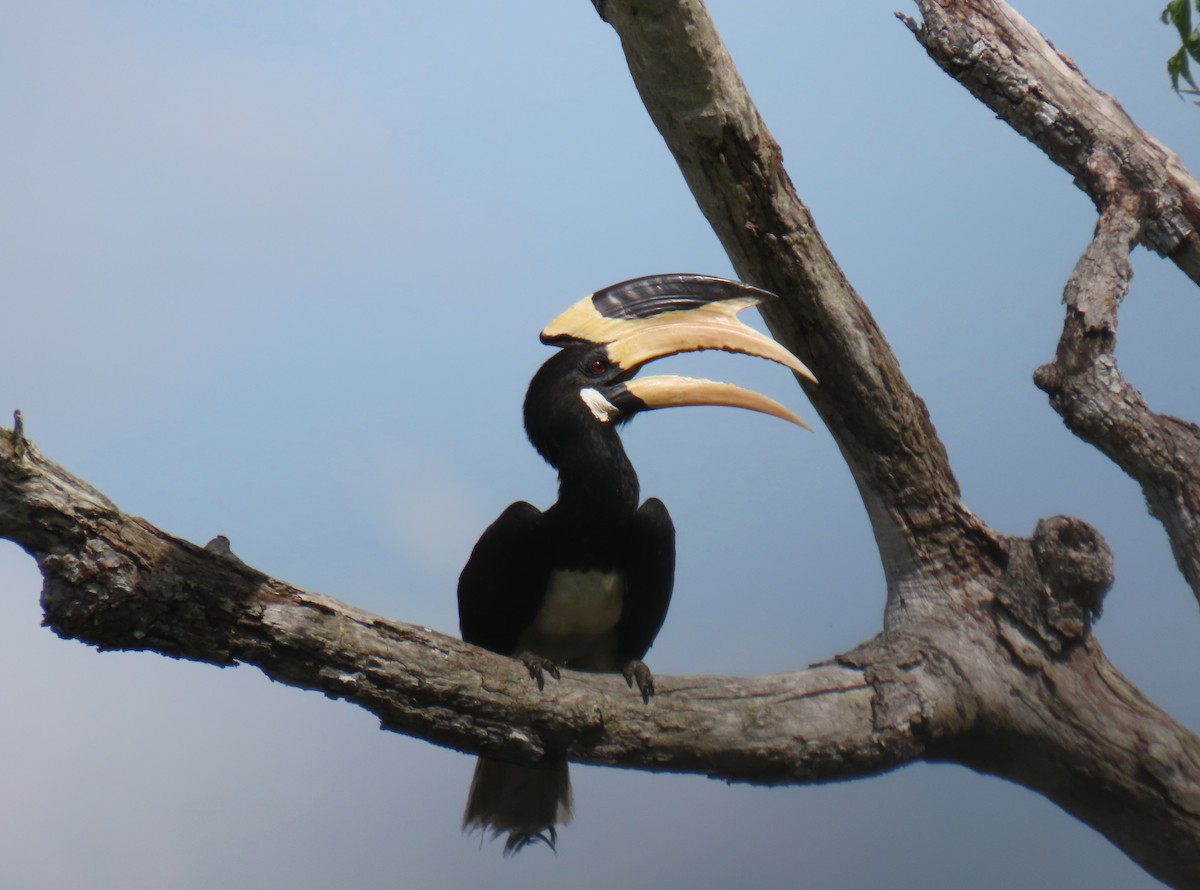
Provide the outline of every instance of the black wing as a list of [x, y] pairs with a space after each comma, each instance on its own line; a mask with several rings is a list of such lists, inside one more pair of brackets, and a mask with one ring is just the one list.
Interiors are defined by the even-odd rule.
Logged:
[[511, 504], [493, 524], [486, 529], [475, 546], [459, 578], [458, 595], [460, 630], [464, 641], [507, 655], [515, 654], [520, 633], [531, 624], [542, 602], [547, 582], [547, 572], [544, 561], [539, 558], [541, 511], [524, 501]]
[[672, 521], [665, 505], [655, 497], [645, 501], [634, 515], [626, 544], [628, 559], [625, 570], [627, 585], [618, 631], [619, 655], [625, 659], [641, 659], [651, 646], [666, 617], [673, 587], [675, 556], [675, 533]]

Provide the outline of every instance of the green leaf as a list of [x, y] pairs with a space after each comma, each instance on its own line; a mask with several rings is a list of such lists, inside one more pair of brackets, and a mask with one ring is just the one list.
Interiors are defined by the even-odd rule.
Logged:
[[1163, 9], [1163, 25], [1175, 25], [1183, 40], [1187, 40], [1188, 33], [1192, 28], [1192, 9], [1188, 5], [1188, 0], [1173, 0]]
[[1173, 24], [1178, 31], [1182, 40], [1186, 41], [1192, 30], [1190, 20], [1190, 9], [1187, 0], [1171, 0], [1164, 9], [1161, 18], [1163, 24]]
[[[1200, 64], [1200, 29], [1193, 28], [1191, 4], [1188, 0], [1169, 0], [1160, 17], [1163, 23], [1173, 26], [1180, 35], [1181, 46], [1167, 61], [1167, 70], [1174, 91], [1181, 95], [1185, 93], [1194, 95], [1200, 92], [1200, 88], [1190, 70], [1190, 63], [1193, 59]], [[1198, 13], [1200, 13], [1200, 0], [1193, 0]], [[1191, 89], [1184, 89], [1180, 84], [1181, 77]]]

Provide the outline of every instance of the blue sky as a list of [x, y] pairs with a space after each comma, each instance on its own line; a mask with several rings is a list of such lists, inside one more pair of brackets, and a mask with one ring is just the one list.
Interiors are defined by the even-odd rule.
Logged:
[[[456, 575], [480, 532], [512, 499], [552, 502], [555, 478], [524, 440], [519, 407], [530, 375], [547, 355], [537, 330], [581, 294], [629, 276], [666, 271], [731, 272], [636, 96], [616, 40], [587, 3], [36, 2], [0, 5], [1, 294], [0, 418], [19, 407], [39, 448], [131, 511], [193, 542], [226, 533], [240, 557], [266, 572], [393, 617], [454, 632]], [[463, 886], [865, 887], [1156, 886], [1099, 836], [1026, 790], [952, 766], [916, 766], [876, 779], [812, 788], [736, 788], [701, 778], [575, 767], [577, 814], [554, 857], [533, 849], [513, 862], [457, 832], [472, 760], [379, 729], [366, 712], [273, 683], [251, 668], [220, 670], [144, 654], [99, 654], [40, 628], [34, 563], [14, 546], [0, 542], [0, 789], [0, 855], [12, 886], [111, 888]], [[1029, 378], [1052, 354], [1061, 324], [1061, 286], [1091, 234], [1095, 211], [1067, 177], [936, 68], [884, 3], [719, 2], [710, 8], [826, 239], [877, 317], [945, 441], [969, 506], [1001, 532], [1027, 535], [1039, 517], [1072, 512], [1097, 525], [1115, 550], [1118, 579], [1096, 632], [1115, 664], [1189, 727], [1200, 728], [1196, 606], [1134, 484], [1065, 431]], [[751, 673], [794, 668], [847, 649], [880, 627], [883, 583], [864, 511], [830, 437], [743, 412], [692, 408], [639, 418], [624, 434], [646, 492], [668, 502], [680, 534], [673, 611], [647, 662], [659, 673]], [[1173, 48], [1153, 5], [1037, 1], [1018, 8], [1194, 170], [1200, 111], [1170, 93], [1162, 64]], [[1198, 418], [1195, 288], [1171, 266], [1142, 252], [1122, 316], [1118, 360], [1156, 408]], [[740, 357], [702, 354], [670, 366], [755, 387], [816, 418], [782, 368]]]

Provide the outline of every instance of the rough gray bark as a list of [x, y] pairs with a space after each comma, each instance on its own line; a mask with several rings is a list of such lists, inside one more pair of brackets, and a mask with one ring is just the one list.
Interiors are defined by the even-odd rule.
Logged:
[[[658, 694], [648, 709], [615, 678], [572, 674], [538, 692], [519, 664], [423, 628], [390, 621], [268, 578], [237, 560], [221, 540], [199, 548], [122, 513], [102, 495], [41, 456], [20, 428], [0, 432], [0, 533], [33, 554], [43, 574], [46, 623], [58, 633], [107, 649], [146, 649], [217, 664], [252, 663], [275, 679], [354, 702], [377, 715], [385, 727], [465, 750], [527, 761], [555, 757], [782, 785], [872, 775], [916, 759], [956, 762], [1022, 783], [1095, 827], [1154, 875], [1176, 886], [1200, 886], [1200, 740], [1143, 697], [1106, 659], [1090, 629], [1112, 579], [1112, 557], [1098, 530], [1071, 516], [1046, 518], [1027, 539], [998, 535], [962, 503], [944, 446], [868, 310], [840, 271], [782, 166], [781, 156], [699, 0], [597, 0], [597, 8], [618, 33], [640, 95], [741, 277], [782, 295], [767, 319], [774, 333], [812, 367], [822, 382], [807, 393], [836, 438], [868, 508], [888, 583], [882, 633], [852, 651], [799, 672], [755, 678], [657, 678]], [[1057, 359], [1037, 376], [1072, 429], [1097, 441], [1129, 444], [1113, 458], [1148, 487], [1162, 484], [1164, 455], [1195, 455], [1195, 427], [1149, 413], [1114, 374], [1111, 353], [1116, 307], [1128, 281], [1127, 250], [1139, 240], [1165, 252], [1196, 278], [1195, 183], [1171, 155], [1142, 133], [1002, 3], [920, 3], [926, 22], [912, 26], [930, 53], [1040, 145], [1097, 197], [1101, 222], [1067, 289], [1068, 319]], [[1182, 482], [1163, 485], [1164, 514], [1183, 568], [1196, 549], [1196, 477], [1177, 472]]]
[[[253, 664], [273, 679], [350, 701], [376, 714], [383, 726], [461, 749], [529, 760], [564, 755], [587, 762], [706, 773], [743, 781], [786, 783], [877, 773], [921, 755], [923, 750], [921, 702], [947, 700], [953, 687], [938, 667], [921, 665], [918, 640], [897, 636], [875, 642], [870, 659], [819, 665], [803, 671], [756, 678], [656, 677], [657, 695], [647, 709], [619, 677], [563, 672], [563, 678], [538, 691], [522, 664], [425, 628], [396, 622], [270, 578], [238, 560], [220, 538], [204, 548], [170, 536], [137, 517], [125, 515], [103, 495], [42, 456], [20, 431], [0, 430], [0, 536], [13, 540], [34, 556], [45, 579], [42, 600], [46, 623], [61, 636], [82, 640], [101, 649], [145, 650], [220, 665]], [[902, 686], [886, 678], [904, 676]]]
[[969, 2], [918, 2], [925, 21], [908, 24], [933, 60], [1072, 175], [1101, 211], [1096, 235], [1066, 287], [1067, 318], [1055, 361], [1037, 370], [1035, 381], [1074, 433], [1106, 454], [1141, 485], [1151, 513], [1164, 524], [1178, 566], [1200, 601], [1200, 429], [1195, 424], [1152, 412], [1139, 392], [1122, 377], [1114, 359], [1117, 311], [1131, 278], [1128, 253], [1139, 242], [1171, 259], [1195, 281], [1200, 283], [1200, 186], [1175, 155], [1139, 128], [1112, 97], [1094, 89], [1071, 60], [1060, 53], [1007, 5], [997, 0]]
[[1126, 188], [1115, 160], [1102, 152], [1089, 160], [1088, 167], [1103, 202], [1095, 237], [1079, 261], [1065, 288], [1066, 319], [1055, 359], [1037, 370], [1034, 382], [1049, 395], [1052, 405], [1075, 435], [1096, 446], [1141, 485], [1151, 513], [1164, 524], [1179, 569], [1200, 600], [1200, 427], [1175, 417], [1152, 412], [1142, 395], [1122, 376], [1115, 358], [1117, 313], [1132, 276], [1128, 255], [1140, 234], [1142, 200]]
[[[1152, 708], [1108, 663], [1086, 629], [1109, 577], [1102, 538], [1078, 519], [1044, 522], [1029, 542], [1001, 538], [966, 508], [923, 404], [912, 394], [866, 308], [840, 273], [782, 167], [781, 157], [700, 2], [631, 2], [601, 4], [600, 11], [618, 32], [641, 96], [740, 276], [783, 295], [767, 321], [774, 334], [811, 366], [823, 385], [805, 389], [842, 448], [871, 516], [889, 587], [885, 626], [891, 632], [920, 630], [930, 646], [925, 655], [951, 665], [960, 682], [954, 707], [968, 709], [947, 736], [936, 725], [930, 756], [943, 756], [1020, 782], [1040, 791], [1105, 834], [1155, 875], [1184, 886], [1200, 883], [1197, 738]], [[1037, 90], [1008, 45], [995, 53], [999, 83], [1022, 82], [1026, 94], [1059, 96], [1059, 111], [1048, 117], [1040, 103], [1030, 113], [1057, 162], [1066, 164], [1062, 144], [1119, 145], [1124, 175], [1144, 189], [1156, 187], [1184, 208], [1200, 190], [1178, 161], [1134, 126], [1108, 97], [1088, 114], [1099, 94], [1051, 49], [1037, 67]], [[947, 3], [964, 23], [1003, 21], [988, 32], [1034, 40], [1036, 32], [1003, 4]], [[1183, 231], [1186, 217], [1165, 212], [1166, 198], [1146, 204], [1155, 215], [1140, 230]], [[934, 4], [921, 4], [928, 21], [916, 31], [946, 33], [949, 13]], [[1188, 269], [1192, 235], [1182, 234], [1169, 251]], [[1154, 799], [1165, 787], [1148, 778], [1165, 770], [1181, 782], [1167, 798]], [[970, 56], [979, 54], [978, 39], [947, 42]], [[1057, 550], [1072, 553], [1059, 564], [1048, 555]]]
[[1104, 191], [1087, 171], [1088, 160], [1099, 153], [1115, 159], [1126, 188], [1143, 196], [1141, 243], [1177, 264], [1194, 281], [1200, 284], [1200, 186], [1176, 155], [1136, 125], [1115, 98], [1093, 87], [1072, 60], [1052, 45], [1003, 0], [915, 0], [923, 19], [919, 25], [905, 18], [916, 37], [937, 64], [1072, 176], [1101, 210], [1105, 203]]

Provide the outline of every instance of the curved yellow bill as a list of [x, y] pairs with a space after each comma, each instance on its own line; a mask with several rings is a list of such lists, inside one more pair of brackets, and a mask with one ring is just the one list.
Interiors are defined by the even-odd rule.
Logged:
[[570, 348], [583, 345], [602, 347], [609, 363], [619, 371], [615, 379], [632, 378], [600, 389], [585, 389], [580, 393], [598, 420], [607, 421], [626, 411], [690, 405], [723, 405], [744, 408], [775, 416], [805, 428], [809, 428], [796, 414], [768, 397], [733, 384], [675, 376], [631, 377], [645, 364], [659, 358], [690, 351], [719, 350], [755, 356], [779, 363], [815, 385], [816, 378], [804, 363], [778, 342], [737, 320], [739, 311], [775, 298], [770, 292], [736, 281], [689, 273], [646, 276], [621, 282], [584, 297], [552, 320], [540, 333], [543, 343]]
[[687, 315], [686, 319], [670, 322], [664, 315], [650, 321], [627, 335], [608, 344], [606, 348], [609, 359], [623, 368], [635, 368], [655, 359], [688, 351], [719, 350], [756, 356], [782, 364], [813, 383], [817, 382], [815, 377], [803, 363], [779, 343], [734, 319], [707, 319], [694, 317], [700, 309], [666, 315]]
[[638, 400], [648, 409], [708, 405], [738, 407], [771, 415], [795, 424], [805, 429], [812, 430], [803, 420], [783, 405], [764, 395], [730, 383], [669, 375], [631, 379], [623, 384], [624, 390]]
[[727, 298], [684, 309], [669, 310], [645, 317], [610, 316], [600, 313], [590, 295], [575, 303], [549, 323], [541, 333], [542, 342], [561, 345], [571, 341], [582, 341], [605, 345], [609, 359], [623, 369], [633, 370], [654, 359], [689, 351], [720, 350], [756, 356], [782, 364], [813, 383], [817, 382], [815, 376], [797, 357], [776, 341], [739, 321], [736, 316], [739, 311], [761, 303], [760, 298], [751, 295]]

